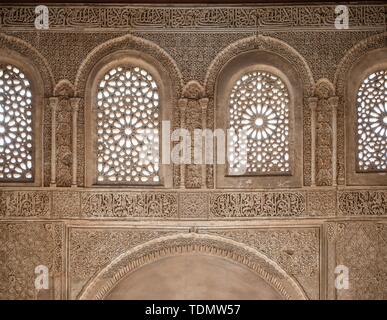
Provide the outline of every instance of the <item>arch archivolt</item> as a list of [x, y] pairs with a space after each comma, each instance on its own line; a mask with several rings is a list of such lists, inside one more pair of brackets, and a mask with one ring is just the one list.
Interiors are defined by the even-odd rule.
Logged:
[[42, 78], [43, 85], [44, 91], [44, 96], [47, 97], [52, 94], [55, 82], [53, 74], [46, 59], [31, 45], [21, 39], [1, 33], [0, 34], [0, 47], [2, 51], [1, 56], [6, 55], [4, 56], [16, 57], [22, 63], [24, 62], [34, 67], [38, 73], [38, 76]]
[[286, 299], [307, 299], [306, 295], [302, 289], [293, 278], [288, 275], [279, 265], [258, 251], [248, 246], [238, 242], [218, 236], [193, 233], [181, 233], [155, 239], [129, 250], [115, 259], [107, 266], [103, 269], [91, 280], [87, 284], [79, 295], [77, 299], [104, 299], [115, 286], [123, 279], [131, 273], [146, 265], [156, 261], [165, 257], [194, 253], [199, 253], [224, 258], [246, 267], [255, 273], [269, 284]]
[[226, 65], [228, 61], [244, 52], [253, 50], [262, 51], [266, 51], [277, 54], [289, 61], [298, 73], [301, 78], [304, 85], [304, 95], [308, 96], [312, 94], [314, 87], [314, 81], [312, 73], [305, 59], [293, 48], [281, 40], [267, 36], [258, 35], [246, 38], [237, 41], [227, 47], [219, 53], [210, 65], [205, 78], [205, 85], [206, 91], [209, 97], [213, 97], [216, 83], [218, 75], [222, 68]]
[[334, 77], [333, 83], [336, 88], [337, 94], [340, 98], [343, 98], [345, 93], [345, 85], [348, 78], [348, 74], [350, 70], [358, 59], [360, 59], [363, 55], [372, 50], [382, 48], [386, 46], [387, 36], [387, 31], [367, 38], [358, 43], [349, 50], [341, 60], [337, 67]]
[[178, 96], [180, 95], [183, 85], [182, 75], [176, 63], [168, 53], [156, 44], [148, 40], [131, 35], [125, 35], [105, 42], [98, 46], [90, 52], [79, 68], [76, 76], [75, 85], [77, 95], [83, 95], [89, 75], [96, 64], [106, 56], [113, 53], [123, 50], [132, 50], [138, 52], [139, 59], [143, 53], [151, 56], [159, 62], [167, 71], [172, 83], [172, 91]]

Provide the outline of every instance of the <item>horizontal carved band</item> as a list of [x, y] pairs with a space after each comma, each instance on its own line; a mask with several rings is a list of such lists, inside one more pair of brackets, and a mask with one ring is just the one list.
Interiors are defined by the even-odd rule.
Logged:
[[[294, 28], [315, 28], [334, 29], [335, 16], [335, 6], [272, 6], [223, 8], [219, 7], [151, 7], [129, 6], [61, 6], [49, 6], [49, 22], [50, 30], [61, 30], [65, 29], [82, 30], [86, 28], [92, 30], [109, 30], [121, 29], [154, 30], [160, 31], [177, 29], [182, 30], [221, 30], [234, 29], [243, 30], [247, 29], [254, 30], [258, 27], [262, 29]], [[357, 27], [383, 29], [385, 22], [384, 5], [353, 5], [349, 6], [351, 30]], [[33, 27], [36, 16], [34, 6], [3, 6], [0, 10], [0, 29], [25, 29], [30, 31]]]
[[0, 193], [0, 217], [29, 217], [48, 218], [50, 217], [51, 193], [47, 191], [5, 191]]
[[387, 215], [387, 190], [366, 191], [362, 190], [348, 190], [344, 191], [326, 190], [306, 190], [294, 191], [290, 190], [266, 192], [221, 192], [217, 191], [213, 192], [139, 191], [114, 192], [110, 191], [46, 191], [42, 190], [28, 191], [8, 191], [0, 191], [0, 218], [6, 219], [13, 218], [97, 219], [110, 218], [122, 219], [133, 218], [174, 219], [213, 219], [283, 217], [325, 217], [349, 215], [361, 216], [368, 215]]
[[254, 192], [248, 193], [242, 192], [234, 193], [217, 193], [212, 195], [210, 205], [210, 215], [215, 218], [220, 217], [244, 217], [275, 216], [300, 216], [306, 211], [306, 203], [305, 194], [300, 192], [289, 193], [269, 192]]
[[90, 217], [144, 217], [177, 218], [177, 195], [172, 193], [144, 193], [115, 193], [108, 192], [104, 193], [83, 193], [81, 197], [81, 211], [83, 216]]

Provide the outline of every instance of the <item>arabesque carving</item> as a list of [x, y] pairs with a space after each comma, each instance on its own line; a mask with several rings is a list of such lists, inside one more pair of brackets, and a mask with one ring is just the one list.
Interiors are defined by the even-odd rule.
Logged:
[[295, 217], [304, 215], [306, 208], [306, 199], [305, 194], [300, 192], [288, 193], [277, 193], [263, 192], [249, 193], [245, 192], [241, 193], [233, 193], [226, 192], [211, 194], [210, 203], [210, 217], [215, 218], [226, 218], [236, 217], [240, 218], [255, 217], [274, 217], [278, 216], [287, 217]]
[[259, 229], [248, 228], [243, 230], [208, 230], [209, 234], [214, 234], [240, 242], [250, 246], [261, 252], [274, 261], [276, 261], [288, 274], [296, 278], [303, 287], [311, 299], [317, 299], [320, 297], [319, 286], [319, 244], [320, 238], [318, 228], [297, 228], [284, 230], [279, 228]]
[[387, 193], [385, 190], [375, 191], [343, 191], [338, 193], [338, 214], [346, 216], [357, 215], [362, 216], [385, 215], [387, 214]]
[[387, 33], [385, 32], [367, 38], [358, 43], [350, 49], [342, 59], [336, 69], [333, 83], [336, 89], [337, 96], [339, 97], [339, 102], [337, 114], [337, 130], [338, 164], [338, 184], [344, 184], [345, 178], [345, 156], [344, 152], [345, 146], [345, 126], [344, 122], [345, 112], [350, 108], [346, 103], [345, 89], [348, 79], [348, 74], [351, 68], [362, 55], [375, 49], [386, 47]]
[[177, 218], [178, 213], [177, 206], [177, 198], [176, 194], [164, 192], [132, 193], [122, 193], [116, 192], [104, 193], [82, 193], [81, 200], [81, 206], [82, 215], [88, 217], [140, 217]]
[[340, 300], [355, 299], [387, 299], [386, 289], [387, 281], [387, 266], [385, 262], [387, 255], [386, 243], [387, 237], [386, 224], [375, 222], [347, 222], [335, 223], [337, 230], [333, 237], [330, 237], [328, 244], [328, 255], [329, 259], [328, 270], [328, 280], [332, 279], [336, 276], [334, 273], [336, 266], [344, 266], [348, 268], [350, 279], [350, 285], [348, 289], [344, 290], [338, 290], [333, 287], [331, 280], [328, 292], [328, 298], [335, 298]]
[[[62, 299], [62, 275], [64, 270], [63, 257], [64, 240], [63, 225], [59, 223], [53, 223], [31, 222], [27, 223], [21, 222], [6, 222], [0, 224], [0, 299]], [[50, 281], [50, 288], [46, 290], [36, 290], [34, 285], [36, 277], [35, 268], [40, 265], [46, 266], [51, 274]]]
[[[209, 98], [209, 110], [215, 109], [213, 97], [215, 92], [216, 79], [222, 67], [232, 58], [243, 52], [251, 50], [260, 50], [272, 52], [288, 59], [300, 77], [303, 84], [303, 94], [304, 100], [303, 113], [304, 133], [303, 131], [304, 155], [303, 163], [304, 167], [304, 185], [310, 185], [310, 155], [311, 151], [310, 130], [310, 112], [305, 100], [313, 94], [314, 86], [315, 85], [312, 73], [305, 59], [297, 51], [281, 40], [266, 36], [259, 35], [242, 39], [230, 45], [218, 54], [209, 67], [206, 75], [205, 84], [206, 91]], [[208, 118], [210, 128], [214, 128], [214, 118]]]
[[[387, 42], [385, 4], [349, 4], [350, 30], [335, 30], [335, 5], [299, 5], [215, 6], [49, 5], [50, 29], [42, 31], [34, 29], [35, 7], [31, 5], [16, 5], [9, 3], [0, 7], [0, 57], [8, 64], [14, 61], [31, 68], [30, 72], [20, 70], [31, 79], [31, 95], [40, 99], [31, 109], [38, 112], [32, 118], [37, 125], [36, 148], [30, 149], [36, 154], [38, 182], [0, 183], [0, 299], [52, 299], [103, 298], [127, 274], [165, 257], [188, 254], [213, 255], [247, 267], [271, 285], [286, 299], [387, 299], [387, 192], [384, 172], [362, 172], [365, 176], [378, 174], [379, 184], [371, 177], [368, 184], [350, 182], [346, 174], [350, 133], [345, 128], [352, 106], [349, 97], [352, 70], [367, 56], [373, 67], [386, 66], [377, 59], [369, 59], [374, 52], [384, 55]], [[214, 129], [219, 120], [215, 111], [217, 81], [227, 63], [250, 51], [267, 54], [270, 59], [283, 59], [294, 72], [298, 81], [287, 83], [290, 98], [295, 91], [302, 97], [294, 108], [299, 111], [295, 116], [301, 128], [288, 126], [303, 142], [297, 162], [300, 166], [300, 182], [296, 185], [243, 185], [236, 183], [224, 189], [216, 180], [217, 168], [210, 164], [174, 164], [167, 176], [174, 183], [149, 186], [89, 185], [85, 150], [94, 142], [86, 130], [88, 117], [91, 76], [107, 57], [133, 52], [138, 62], [144, 56], [159, 63], [165, 77], [160, 75], [160, 97], [168, 91], [165, 103], [172, 118], [171, 129], [185, 128], [192, 134], [195, 129]], [[47, 265], [50, 275], [50, 290], [36, 290], [34, 286], [37, 265]], [[335, 290], [335, 270], [339, 264], [349, 267], [350, 286], [349, 290]], [[0, 122], [0, 145], [3, 136]], [[378, 155], [379, 163], [384, 155]], [[0, 110], [0, 121], [4, 112]]]
[[178, 234], [159, 238], [129, 250], [115, 260], [106, 267], [91, 281], [88, 284], [79, 297], [81, 299], [103, 299], [104, 297], [114, 285], [127, 274], [141, 266], [166, 256], [176, 255], [176, 254], [197, 252], [205, 254], [210, 254], [222, 257], [238, 263], [242, 263], [260, 276], [278, 290], [281, 295], [286, 299], [307, 299], [307, 297], [298, 284], [284, 272], [282, 268], [275, 262], [269, 259], [263, 254], [252, 248], [241, 244], [232, 240], [212, 235], [207, 235], [192, 233], [186, 234]]

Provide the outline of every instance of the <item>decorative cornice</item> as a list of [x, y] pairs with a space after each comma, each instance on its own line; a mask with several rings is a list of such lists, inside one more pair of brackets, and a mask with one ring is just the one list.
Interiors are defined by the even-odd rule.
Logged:
[[[49, 5], [49, 31], [56, 30], [62, 30], [81, 31], [85, 30], [102, 31], [120, 31], [124, 30], [149, 31], [208, 31], [231, 30], [245, 31], [264, 30], [280, 30], [315, 29], [334, 30], [335, 12], [335, 5], [267, 6], [251, 6], [247, 7], [219, 6], [151, 6], [111, 5], [73, 5], [67, 6]], [[384, 30], [386, 21], [386, 5], [349, 5], [349, 12], [350, 29]], [[0, 9], [0, 28], [4, 30], [24, 30], [33, 31], [34, 21], [36, 16], [34, 11], [35, 7], [30, 5], [17, 6], [11, 5], [3, 5]]]
[[143, 53], [148, 54], [158, 60], [166, 69], [173, 83], [174, 88], [173, 92], [177, 95], [180, 95], [183, 85], [182, 75], [173, 58], [163, 49], [151, 41], [131, 35], [129, 34], [106, 41], [92, 50], [84, 60], [79, 68], [75, 82], [75, 86], [77, 94], [80, 95], [84, 90], [87, 80], [92, 69], [98, 61], [109, 54], [116, 52], [120, 50], [131, 49]]

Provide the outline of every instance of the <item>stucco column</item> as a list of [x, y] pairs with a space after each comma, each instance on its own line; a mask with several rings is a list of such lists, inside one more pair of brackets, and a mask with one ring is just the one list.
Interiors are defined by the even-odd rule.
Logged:
[[[184, 99], [179, 99], [179, 103], [178, 103], [180, 110], [180, 127], [181, 129], [185, 129], [185, 125], [186, 109], [188, 103], [188, 99], [182, 98]], [[182, 160], [180, 163], [180, 188], [185, 188], [185, 165]], [[184, 159], [184, 154], [183, 157]]]
[[[204, 139], [204, 144], [202, 144], [202, 162], [201, 167], [202, 179], [201, 188], [205, 189], [207, 187], [206, 180], [206, 144], [205, 146], [206, 140]], [[202, 130], [203, 134], [206, 128], [207, 124], [207, 110], [209, 99], [207, 98], [203, 98], [199, 100], [199, 105], [201, 106], [202, 126]], [[202, 141], [204, 137], [202, 134]]]
[[316, 168], [315, 170], [316, 162], [316, 112], [318, 100], [316, 97], [312, 97], [308, 99], [309, 105], [309, 106], [311, 110], [311, 185], [312, 187], [316, 186]]
[[338, 97], [333, 97], [329, 98], [329, 103], [331, 107], [332, 113], [332, 186], [337, 186], [337, 115], [338, 101]]
[[79, 106], [80, 98], [70, 98], [70, 100], [69, 100], [72, 112], [72, 180], [71, 187], [77, 187], [77, 122]]
[[60, 100], [56, 97], [50, 97], [49, 100], [49, 107], [51, 110], [51, 170], [50, 187], [56, 187], [56, 112], [58, 107], [59, 101]]

